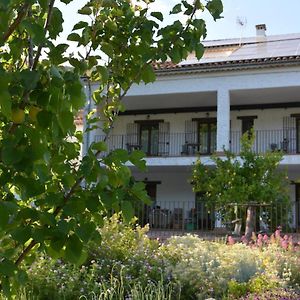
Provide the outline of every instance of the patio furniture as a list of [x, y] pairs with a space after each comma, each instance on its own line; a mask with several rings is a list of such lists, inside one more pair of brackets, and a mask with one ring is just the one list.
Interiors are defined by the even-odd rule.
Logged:
[[286, 138], [285, 137], [281, 143], [281, 150], [286, 153], [288, 152], [289, 140]]

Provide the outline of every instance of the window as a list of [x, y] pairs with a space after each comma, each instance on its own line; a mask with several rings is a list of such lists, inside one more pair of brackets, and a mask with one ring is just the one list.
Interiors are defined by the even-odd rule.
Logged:
[[193, 155], [197, 153], [204, 155], [208, 155], [213, 153], [216, 149], [216, 133], [217, 131], [216, 118], [201, 118], [199, 119], [194, 119], [186, 121], [185, 128], [185, 144], [183, 145], [183, 149], [182, 154]]
[[198, 122], [198, 136], [199, 150], [200, 154], [212, 154], [216, 149], [216, 135], [217, 129], [216, 120], [214, 119], [208, 119], [201, 121], [200, 119]]
[[[254, 120], [258, 117], [256, 116], [241, 116], [237, 117], [237, 118], [242, 121], [242, 134], [245, 134], [247, 132], [250, 134], [251, 129], [255, 128], [254, 127]], [[250, 135], [248, 136], [250, 137]]]
[[140, 123], [140, 146], [142, 151], [144, 151], [147, 156], [156, 156], [158, 155], [159, 133], [159, 122], [152, 122]]
[[245, 132], [250, 132], [250, 131], [254, 126], [254, 119], [243, 119], [242, 122], [242, 134], [247, 133]]
[[141, 150], [145, 152], [146, 156], [167, 156], [169, 153], [169, 138], [170, 124], [161, 120], [143, 120], [139, 121], [135, 121], [135, 123], [127, 123], [126, 142], [126, 147], [129, 152], [136, 150]]

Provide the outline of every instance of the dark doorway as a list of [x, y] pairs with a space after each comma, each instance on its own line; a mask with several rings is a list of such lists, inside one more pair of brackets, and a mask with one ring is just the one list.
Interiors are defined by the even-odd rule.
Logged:
[[144, 226], [149, 223], [150, 223], [149, 217], [151, 213], [151, 212], [156, 206], [157, 188], [157, 184], [160, 182], [144, 182], [145, 184], [145, 189], [148, 195], [151, 199], [152, 203], [150, 205], [142, 203], [141, 202], [139, 208], [136, 213], [138, 218], [140, 226]]
[[212, 154], [216, 149], [216, 136], [217, 128], [216, 119], [214, 118], [211, 119], [207, 118], [209, 119], [198, 120], [198, 135], [199, 153], [203, 155], [206, 154]]
[[242, 119], [242, 134], [246, 133], [247, 132], [249, 133], [254, 126], [254, 119], [250, 118], [252, 119], [248, 118], [250, 119]]
[[158, 148], [159, 142], [159, 123], [157, 122], [148, 122], [146, 123], [140, 123], [140, 142], [141, 150], [144, 151], [147, 156], [156, 156], [158, 155], [159, 147]]
[[155, 205], [156, 203], [157, 187], [157, 183], [155, 182], [151, 182], [147, 183], [144, 184], [146, 184], [145, 189], [146, 190], [148, 195], [151, 199], [152, 201], [152, 205]]

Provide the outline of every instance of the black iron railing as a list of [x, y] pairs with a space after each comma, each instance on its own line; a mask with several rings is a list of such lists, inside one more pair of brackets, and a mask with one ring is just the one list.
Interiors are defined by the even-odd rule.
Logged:
[[[190, 156], [209, 155], [216, 150], [216, 135], [213, 136], [214, 142], [210, 142], [209, 146], [206, 142], [198, 143], [197, 134], [191, 137], [191, 133], [164, 133], [160, 135], [156, 146], [154, 147], [157, 151], [147, 156], [169, 157]], [[299, 152], [300, 148], [300, 141], [296, 140], [296, 129], [286, 129], [282, 130], [264, 130], [254, 131], [255, 137], [253, 147], [253, 151], [257, 153], [263, 153], [267, 151], [278, 151], [280, 150], [287, 154], [295, 154]], [[117, 149], [124, 149], [130, 151], [139, 149], [139, 151], [143, 149], [142, 145], [137, 141], [133, 143], [133, 138], [125, 135], [110, 135], [107, 140], [108, 152]], [[230, 134], [230, 150], [239, 155], [241, 148], [241, 141], [242, 133], [239, 131], [232, 131]], [[95, 137], [95, 141], [99, 141], [104, 140], [104, 136], [99, 135]], [[202, 141], [207, 139], [202, 138]]]
[[[157, 201], [151, 206], [140, 205], [136, 210], [136, 215], [139, 224], [143, 226], [149, 224], [150, 229], [155, 230], [192, 231], [222, 231], [228, 233], [242, 234], [245, 229], [245, 223], [247, 212], [247, 206], [235, 204], [229, 205], [220, 209], [216, 209], [214, 205], [206, 203], [202, 201], [191, 202], [185, 201]], [[255, 232], [271, 233], [280, 227], [283, 232], [300, 232], [300, 207], [299, 202], [293, 202], [289, 204], [267, 204], [255, 205]]]
[[[300, 141], [297, 141], [296, 134], [296, 129], [285, 129], [283, 130], [262, 130], [254, 131], [254, 135], [255, 135], [254, 139], [253, 150], [256, 153], [264, 153], [267, 151], [282, 151], [287, 154], [296, 154], [299, 149], [299, 145]], [[241, 148], [241, 141], [242, 133], [239, 131], [234, 131], [230, 133], [230, 150], [235, 153], [239, 155]]]

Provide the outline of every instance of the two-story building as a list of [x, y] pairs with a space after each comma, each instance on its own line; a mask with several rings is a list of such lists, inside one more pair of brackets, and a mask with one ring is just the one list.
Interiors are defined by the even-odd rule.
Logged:
[[[133, 168], [132, 171], [136, 179], [146, 182], [148, 192], [154, 201], [154, 206], [143, 213], [142, 219], [154, 228], [187, 229], [212, 229], [218, 223], [213, 212], [205, 207], [192, 190], [190, 180], [193, 165], [199, 156], [203, 163], [212, 164], [209, 155], [216, 151], [222, 153], [224, 147], [238, 154], [240, 150], [240, 139], [242, 134], [251, 128], [255, 129], [255, 141], [253, 150], [259, 153], [281, 150], [285, 153], [279, 169], [287, 169], [290, 182], [290, 195], [292, 207], [288, 222], [290, 228], [300, 230], [300, 56], [300, 34], [266, 36], [266, 25], [256, 25], [256, 37], [233, 39], [204, 41], [205, 53], [201, 60], [197, 60], [192, 53], [185, 62], [175, 65], [170, 62], [156, 68], [157, 80], [153, 84], [133, 86], [124, 101], [127, 110], [120, 115], [109, 138], [108, 144], [110, 149], [122, 148], [127, 150], [140, 149], [145, 152], [148, 169], [148, 173], [141, 173]], [[100, 131], [88, 133], [88, 141], [101, 140], [102, 136]], [[287, 213], [284, 209], [275, 211], [282, 214]], [[269, 219], [273, 218], [269, 210]]]

